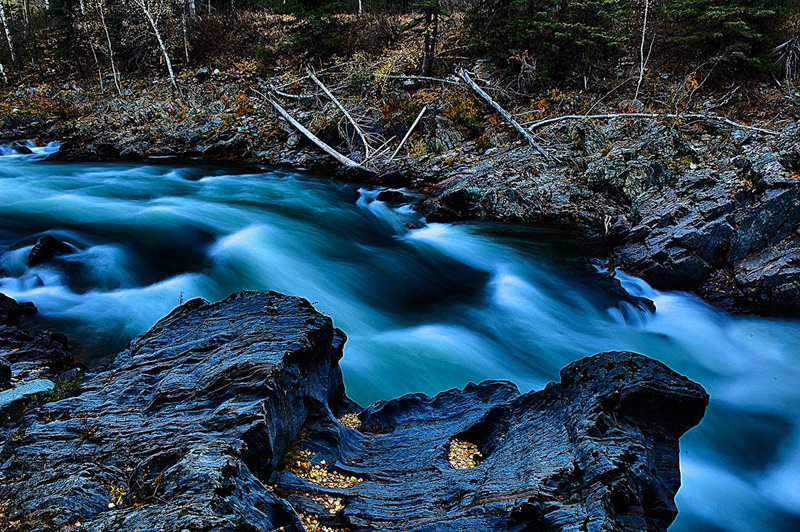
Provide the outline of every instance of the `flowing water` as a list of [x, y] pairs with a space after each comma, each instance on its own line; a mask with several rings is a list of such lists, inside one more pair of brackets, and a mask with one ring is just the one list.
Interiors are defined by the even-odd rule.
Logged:
[[[800, 321], [731, 316], [711, 308], [690, 294], [656, 291], [637, 278], [620, 275], [627, 291], [652, 299], [658, 307], [654, 314], [642, 312], [598, 287], [593, 276], [574, 266], [574, 259], [595, 252], [577, 236], [562, 231], [483, 224], [426, 224], [410, 205], [392, 206], [376, 200], [376, 192], [288, 171], [248, 173], [232, 168], [159, 164], [67, 164], [42, 161], [54, 145], [25, 156], [0, 146], [0, 291], [20, 300], [33, 300], [41, 310], [34, 325], [67, 332], [89, 364], [100, 364], [182, 301], [198, 296], [215, 301], [241, 289], [272, 289], [306, 297], [331, 316], [349, 337], [342, 363], [349, 396], [364, 404], [410, 392], [432, 393], [490, 378], [511, 379], [525, 392], [558, 379], [558, 370], [569, 362], [602, 350], [625, 349], [648, 354], [704, 385], [713, 398], [705, 419], [681, 440], [682, 487], [677, 498], [680, 513], [673, 531], [721, 531], [800, 530]], [[25, 260], [36, 239], [48, 232], [74, 245], [75, 252], [32, 268]]]

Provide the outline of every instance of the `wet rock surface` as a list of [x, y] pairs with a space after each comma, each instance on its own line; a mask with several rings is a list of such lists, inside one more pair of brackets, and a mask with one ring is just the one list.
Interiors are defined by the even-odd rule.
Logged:
[[642, 122], [594, 124], [582, 122], [552, 129], [549, 137], [566, 147], [564, 159], [547, 162], [529, 152], [526, 156], [518, 150], [498, 150], [471, 167], [457, 168], [451, 175], [430, 188], [430, 196], [422, 205], [433, 221], [472, 219], [577, 225], [606, 238], [616, 266], [642, 277], [659, 289], [694, 290], [707, 300], [729, 310], [792, 317], [800, 317], [800, 181], [796, 172], [799, 167], [800, 125], [788, 126], [773, 143], [740, 131], [714, 131], [694, 134], [666, 124]]
[[243, 292], [214, 304], [195, 299], [176, 309], [118, 355], [111, 368], [84, 379], [79, 394], [27, 412], [19, 421], [2, 425], [6, 440], [0, 472], [0, 524], [15, 530], [59, 530], [79, 524], [86, 530], [302, 530], [513, 530], [664, 530], [675, 517], [674, 495], [679, 486], [678, 437], [701, 420], [709, 397], [702, 388], [655, 361], [633, 353], [604, 353], [575, 362], [562, 370], [560, 383], [522, 395], [512, 383], [493, 381], [429, 396], [415, 394], [361, 408], [346, 397], [338, 364], [346, 337], [305, 300], [270, 292]]
[[72, 355], [67, 338], [62, 334], [43, 331], [28, 331], [16, 327], [22, 316], [35, 313], [36, 309], [32, 303], [20, 303], [0, 293], [0, 296], [0, 326], [0, 422], [19, 418], [27, 409], [40, 403], [43, 395], [57, 387], [63, 391], [79, 381], [83, 367]]
[[32, 302], [18, 302], [0, 292], [0, 326], [5, 325], [14, 325], [18, 323], [22, 317], [35, 314], [37, 310], [35, 306]]
[[760, 157], [769, 161], [759, 167], [745, 166], [746, 175], [724, 175], [710, 171], [688, 173], [672, 188], [648, 195], [634, 207], [623, 223], [612, 228], [622, 233], [614, 236], [622, 243], [613, 250], [617, 264], [628, 271], [642, 276], [658, 288], [696, 290], [732, 310], [754, 310], [762, 314], [800, 317], [800, 180], [790, 175], [768, 154]]

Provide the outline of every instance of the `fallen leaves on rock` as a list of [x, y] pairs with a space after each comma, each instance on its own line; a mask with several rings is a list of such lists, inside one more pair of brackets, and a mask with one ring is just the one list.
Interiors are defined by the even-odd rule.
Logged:
[[361, 421], [356, 413], [348, 413], [338, 420], [340, 424], [346, 427], [356, 430], [360, 429], [361, 425]]
[[476, 444], [453, 438], [450, 443], [448, 459], [452, 467], [458, 469], [470, 469], [475, 467], [482, 462], [483, 456]]
[[349, 488], [363, 481], [363, 479], [353, 476], [348, 476], [338, 472], [328, 469], [324, 460], [318, 465], [311, 462], [312, 454], [307, 450], [300, 450], [287, 462], [287, 470], [302, 478], [314, 484], [327, 487], [338, 488]]

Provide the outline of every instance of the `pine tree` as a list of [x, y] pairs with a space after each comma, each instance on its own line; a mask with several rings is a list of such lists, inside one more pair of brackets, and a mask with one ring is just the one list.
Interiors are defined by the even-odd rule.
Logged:
[[668, 0], [665, 6], [666, 15], [671, 24], [669, 40], [696, 59], [717, 58], [729, 64], [746, 64], [764, 66], [770, 62], [769, 51], [780, 42], [777, 32], [781, 17], [788, 9], [786, 0]]
[[540, 70], [549, 69], [563, 72], [570, 68], [576, 69], [582, 74], [586, 74], [602, 62], [618, 56], [622, 46], [629, 38], [624, 26], [631, 14], [630, 0], [480, 0], [470, 14], [469, 22], [475, 38], [475, 44], [480, 51], [491, 53], [498, 61], [503, 61], [516, 54], [527, 52], [536, 57]]

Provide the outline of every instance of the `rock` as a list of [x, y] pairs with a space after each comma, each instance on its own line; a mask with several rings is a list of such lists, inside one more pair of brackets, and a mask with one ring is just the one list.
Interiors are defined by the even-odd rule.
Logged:
[[12, 373], [11, 369], [10, 362], [3, 358], [0, 358], [0, 390], [4, 390], [11, 387], [11, 381]]
[[346, 182], [363, 182], [375, 176], [375, 172], [365, 167], [347, 166], [341, 166], [336, 170], [335, 175], [336, 179]]
[[33, 303], [29, 302], [18, 303], [13, 299], [1, 293], [0, 294], [0, 325], [16, 325], [23, 316], [32, 315], [36, 313], [37, 309]]
[[379, 201], [391, 203], [399, 203], [407, 200], [406, 195], [402, 191], [394, 190], [382, 190], [377, 194], [376, 199]]
[[586, 174], [587, 181], [590, 188], [601, 192], [613, 194], [627, 204], [631, 204], [645, 194], [654, 190], [660, 190], [670, 184], [671, 176], [664, 166], [659, 161], [638, 159], [630, 161], [615, 161], [602, 160], [590, 164]]
[[415, 394], [361, 408], [346, 397], [339, 365], [346, 336], [306, 301], [272, 292], [243, 292], [216, 304], [194, 299], [173, 311], [119, 354], [109, 370], [87, 378], [78, 396], [50, 403], [19, 421], [24, 437], [12, 448], [0, 474], [0, 500], [6, 501], [5, 519], [20, 521], [19, 530], [63, 529], [80, 522], [83, 529], [98, 531], [147, 530], [167, 526], [169, 530], [281, 530], [300, 532], [316, 524], [340, 529], [423, 530], [566, 530], [665, 531], [676, 515], [673, 497], [680, 485], [677, 438], [701, 420], [709, 398], [702, 388], [655, 361], [633, 353], [611, 352], [583, 359], [562, 370], [561, 382], [522, 396], [512, 383], [492, 381], [430, 396]]
[[210, 77], [211, 73], [209, 67], [202, 67], [198, 69], [194, 75], [195, 80], [199, 83], [204, 83]]
[[70, 351], [67, 339], [62, 334], [37, 331], [24, 331], [9, 325], [0, 325], [0, 390], [6, 390], [0, 392], [0, 423], [15, 420], [22, 416], [30, 406], [36, 406], [43, 395], [53, 389], [55, 382], [67, 380], [79, 380], [83, 366], [74, 359]]
[[0, 422], [5, 421], [10, 418], [16, 417], [15, 412], [24, 410], [29, 402], [46, 393], [54, 389], [55, 383], [47, 379], [36, 379], [18, 385], [10, 389], [0, 392]]
[[30, 252], [28, 256], [27, 262], [29, 266], [35, 266], [43, 263], [48, 262], [58, 255], [71, 253], [75, 250], [68, 244], [58, 239], [52, 235], [48, 234], [39, 239]]
[[435, 118], [436, 127], [434, 137], [434, 144], [439, 152], [452, 150], [462, 145], [465, 139], [463, 135], [458, 130], [453, 122], [444, 116], [438, 115]]
[[606, 293], [613, 295], [620, 303], [619, 307], [623, 309], [623, 302], [628, 304], [641, 311], [650, 313], [655, 312], [656, 308], [655, 304], [652, 300], [639, 296], [635, 296], [626, 291], [607, 261], [601, 261], [594, 259], [581, 259], [577, 261], [578, 272], [591, 274], [592, 285], [600, 288]]
[[20, 154], [27, 154], [25, 155], [33, 154], [33, 151], [26, 145], [20, 142], [14, 142], [11, 147], [16, 152]]
[[7, 326], [0, 326], [0, 356], [8, 362], [16, 379], [22, 379], [30, 376], [43, 377], [53, 380], [58, 380], [61, 374], [76, 367], [82, 367], [73, 357], [66, 337], [59, 333], [51, 333], [44, 331], [24, 331], [15, 327]]
[[746, 303], [747, 307], [756, 309], [763, 314], [787, 316], [800, 318], [800, 247], [800, 235], [787, 238], [776, 245], [768, 246], [736, 263], [735, 268], [735, 279]]
[[593, 155], [601, 153], [605, 148], [607, 143], [603, 132], [599, 127], [589, 120], [584, 120], [570, 124], [569, 133], [576, 148], [585, 155]]
[[759, 157], [754, 164], [737, 164], [745, 172], [755, 172], [753, 188], [731, 191], [725, 179], [708, 170], [685, 175], [674, 188], [653, 193], [635, 205], [629, 218], [635, 221], [623, 234], [613, 236], [615, 261], [622, 269], [641, 276], [656, 287], [663, 289], [698, 290], [704, 297], [728, 310], [743, 310], [778, 316], [800, 317], [800, 287], [797, 282], [800, 265], [800, 181], [781, 174], [776, 168], [774, 157]]

